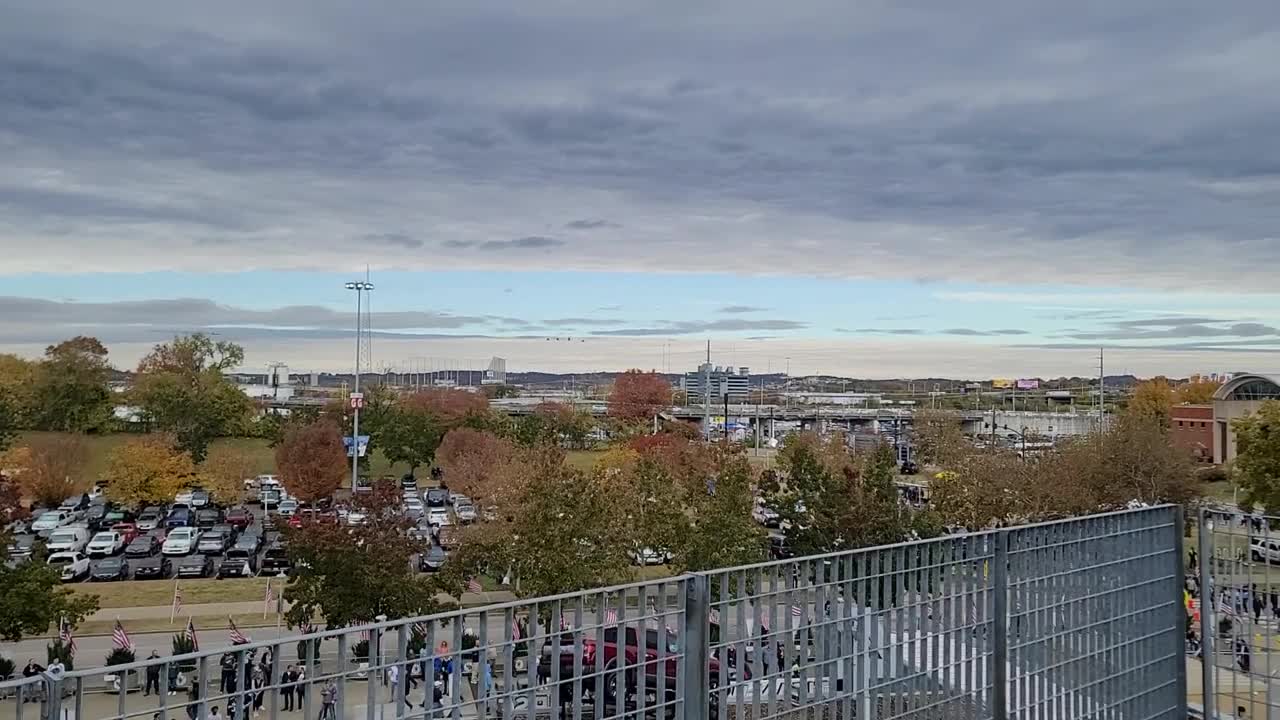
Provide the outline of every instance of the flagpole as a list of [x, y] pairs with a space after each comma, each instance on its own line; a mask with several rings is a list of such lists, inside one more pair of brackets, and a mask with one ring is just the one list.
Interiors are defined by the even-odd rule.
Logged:
[[268, 577], [268, 580], [266, 588], [266, 598], [264, 598], [263, 619], [267, 618], [268, 610], [268, 602], [265, 601], [271, 597], [271, 577]]
[[179, 580], [175, 578], [175, 585], [173, 597], [171, 601], [171, 612], [169, 625], [173, 625], [176, 614], [177, 606], [177, 600]]

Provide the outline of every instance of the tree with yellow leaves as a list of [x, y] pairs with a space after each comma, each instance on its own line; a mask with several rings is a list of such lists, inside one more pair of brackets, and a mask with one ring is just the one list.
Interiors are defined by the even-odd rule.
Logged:
[[108, 483], [106, 494], [109, 499], [127, 506], [139, 506], [170, 501], [179, 491], [196, 481], [196, 470], [190, 455], [175, 448], [171, 437], [156, 435], [132, 440], [109, 453], [104, 477]]
[[205, 460], [200, 467], [200, 481], [204, 489], [208, 491], [215, 502], [222, 505], [232, 505], [242, 498], [244, 480], [257, 474], [259, 470], [248, 455], [242, 451], [231, 447], [215, 446], [209, 452]]

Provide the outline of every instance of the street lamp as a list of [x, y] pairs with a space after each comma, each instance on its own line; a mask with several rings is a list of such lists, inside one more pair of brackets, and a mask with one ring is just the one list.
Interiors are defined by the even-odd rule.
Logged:
[[351, 488], [354, 493], [358, 485], [358, 465], [359, 455], [358, 451], [359, 419], [360, 409], [363, 403], [363, 398], [360, 392], [361, 319], [362, 315], [362, 303], [363, 293], [372, 291], [375, 285], [366, 281], [346, 282], [345, 288], [356, 292], [357, 300], [355, 351], [355, 370], [351, 402], [353, 413], [352, 455], [352, 465]]

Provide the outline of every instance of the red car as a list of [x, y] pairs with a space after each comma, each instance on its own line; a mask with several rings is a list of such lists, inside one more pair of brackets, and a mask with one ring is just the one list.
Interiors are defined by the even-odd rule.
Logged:
[[338, 524], [338, 518], [336, 512], [332, 511], [322, 511], [312, 508], [304, 508], [291, 515], [288, 520], [288, 526], [292, 528], [299, 528], [306, 524], [321, 524], [334, 525]]
[[[625, 670], [626, 695], [633, 695], [638, 689], [636, 664], [644, 662], [645, 688], [656, 693], [659, 686], [658, 667], [664, 664], [666, 702], [672, 700], [677, 686], [680, 652], [675, 635], [669, 632], [661, 633], [655, 629], [646, 629], [644, 657], [640, 658], [636, 627], [626, 627]], [[572, 633], [564, 633], [559, 649], [561, 692], [572, 692], [573, 681], [575, 658]], [[594, 629], [583, 632], [582, 649], [583, 689], [594, 687], [597, 647]], [[612, 670], [619, 665], [616, 627], [604, 628], [601, 666], [604, 671]], [[543, 646], [537, 672], [542, 681], [550, 680], [552, 647], [549, 640]], [[617, 673], [605, 672], [604, 677], [606, 702], [617, 702]], [[714, 656], [708, 659], [709, 676], [713, 685], [718, 684], [720, 662]], [[659, 663], [658, 644], [663, 634], [667, 645], [665, 662]]]
[[230, 525], [240, 531], [245, 530], [253, 524], [254, 520], [253, 514], [243, 507], [234, 507], [227, 511], [225, 518], [225, 523]]
[[110, 527], [110, 531], [118, 533], [123, 537], [123, 545], [127, 545], [140, 535], [140, 531], [134, 523], [116, 523]]

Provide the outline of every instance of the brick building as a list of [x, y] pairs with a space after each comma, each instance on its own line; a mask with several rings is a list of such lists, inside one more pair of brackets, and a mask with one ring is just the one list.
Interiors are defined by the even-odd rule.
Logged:
[[1213, 443], [1214, 409], [1212, 405], [1176, 405], [1171, 408], [1170, 421], [1170, 433], [1171, 441], [1175, 446], [1190, 451], [1199, 463], [1214, 463]]

